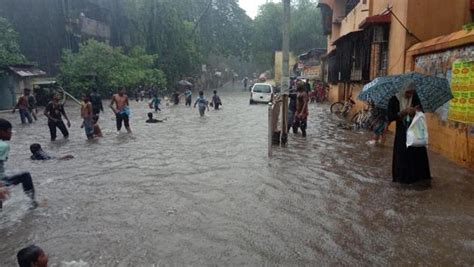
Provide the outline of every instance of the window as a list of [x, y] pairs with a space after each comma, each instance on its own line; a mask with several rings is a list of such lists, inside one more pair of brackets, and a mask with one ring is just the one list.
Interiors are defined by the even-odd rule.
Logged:
[[378, 55], [375, 56], [378, 57], [377, 62], [377, 70], [376, 75], [378, 76], [382, 76], [387, 75], [388, 67], [388, 35], [389, 31], [387, 26], [383, 26], [379, 25], [374, 27], [373, 38], [373, 44], [377, 46], [378, 46]]
[[271, 93], [271, 86], [268, 85], [258, 84], [254, 86], [252, 90], [253, 93]]
[[379, 76], [383, 76], [387, 75], [388, 67], [388, 42], [386, 42], [380, 44], [380, 52], [379, 57], [380, 57], [378, 69], [378, 74]]

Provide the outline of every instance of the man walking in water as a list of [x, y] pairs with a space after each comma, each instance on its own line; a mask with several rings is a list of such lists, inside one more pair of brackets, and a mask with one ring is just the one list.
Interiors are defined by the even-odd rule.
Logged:
[[17, 108], [19, 111], [21, 122], [23, 124], [25, 124], [27, 119], [30, 124], [33, 122], [29, 108], [29, 103], [28, 101], [30, 93], [30, 89], [26, 88], [24, 90], [24, 95], [19, 98], [17, 103], [13, 109], [12, 112], [13, 114]]
[[[131, 133], [131, 129], [129, 123], [129, 116], [130, 112], [129, 107], [129, 101], [128, 97], [125, 93], [125, 88], [120, 88], [122, 89], [119, 89], [118, 93], [113, 95], [110, 107], [116, 115], [116, 119], [117, 131], [120, 131], [122, 127], [122, 121], [128, 133]], [[114, 106], [115, 103], [115, 108]]]
[[90, 101], [92, 105], [93, 109], [93, 113], [94, 115], [98, 115], [101, 111], [104, 112], [101, 95], [98, 92], [97, 88], [93, 88], [92, 91], [92, 93], [90, 95]]
[[65, 112], [64, 107], [60, 102], [61, 95], [55, 94], [52, 101], [48, 103], [45, 109], [44, 114], [48, 119], [48, 125], [50, 132], [51, 137], [51, 141], [55, 141], [57, 136], [56, 128], [59, 128], [65, 139], [68, 139], [69, 133], [62, 119], [63, 116], [67, 122], [67, 127], [70, 127], [71, 125], [70, 121]]
[[85, 129], [85, 133], [88, 140], [89, 140], [93, 139], [94, 135], [93, 120], [93, 107], [90, 101], [90, 96], [85, 94], [83, 96], [83, 103], [81, 103], [81, 116], [83, 120], [82, 126], [80, 127]]
[[191, 107], [192, 101], [192, 92], [190, 88], [191, 87], [188, 87], [184, 94], [185, 98], [185, 105]]
[[203, 91], [200, 91], [198, 96], [194, 105], [194, 107], [195, 109], [197, 104], [198, 105], [199, 111], [201, 117], [205, 115], [205, 111], [206, 109], [209, 111], [208, 101], [207, 100], [204, 96], [204, 95]]

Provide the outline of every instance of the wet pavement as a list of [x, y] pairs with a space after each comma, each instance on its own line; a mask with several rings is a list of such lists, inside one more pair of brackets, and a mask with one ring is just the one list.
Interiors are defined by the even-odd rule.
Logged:
[[[367, 132], [344, 130], [338, 126], [338, 121], [328, 113], [328, 105], [311, 105], [307, 139], [290, 134], [289, 148], [275, 148], [273, 160], [267, 159], [267, 105], [248, 105], [248, 94], [237, 89], [220, 93], [224, 106], [222, 110], [209, 112], [204, 118], [200, 118], [197, 110], [181, 106], [165, 108], [157, 117], [168, 119], [163, 123], [149, 125], [144, 123], [148, 110], [145, 102], [132, 102], [132, 135], [115, 133], [112, 113], [109, 109], [100, 121], [105, 137], [88, 143], [80, 126], [78, 106], [71, 104], [66, 109], [73, 121], [70, 140], [50, 143], [45, 118], [32, 125], [18, 126], [19, 117], [9, 114], [0, 115], [15, 122], [8, 171], [28, 170], [32, 173], [40, 201], [46, 206], [30, 212], [26, 207], [27, 200], [18, 187], [14, 189], [0, 216], [0, 266], [15, 266], [15, 253], [26, 244], [35, 243], [49, 252], [51, 266], [57, 266], [63, 261], [82, 260], [94, 266], [150, 266], [154, 264], [187, 265], [252, 265], [271, 264], [294, 265], [449, 265], [470, 266], [474, 265], [474, 175], [471, 171], [461, 168], [436, 154], [430, 154], [431, 169], [434, 177], [431, 188], [399, 186], [391, 182], [391, 147], [369, 147], [364, 143], [371, 137]], [[29, 158], [29, 144], [40, 142], [45, 150], [55, 155], [73, 154], [76, 158], [69, 161], [32, 162]]]

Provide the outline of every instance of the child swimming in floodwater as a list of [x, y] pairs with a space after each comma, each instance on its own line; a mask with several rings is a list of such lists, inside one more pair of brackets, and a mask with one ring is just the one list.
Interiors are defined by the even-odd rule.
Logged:
[[[30, 146], [30, 150], [32, 154], [31, 157], [32, 160], [47, 160], [56, 159], [55, 157], [48, 154], [43, 150], [40, 144], [36, 143], [35, 143], [31, 145]], [[71, 155], [66, 155], [59, 158], [56, 158], [59, 160], [67, 160], [72, 159], [75, 157]]]
[[147, 119], [146, 123], [156, 123], [163, 122], [163, 120], [154, 119], [153, 117], [153, 113], [150, 112], [146, 115], [148, 115], [148, 121]]
[[205, 111], [207, 107], [208, 112], [209, 110], [208, 102], [204, 96], [204, 94], [202, 90], [201, 92], [200, 90], [199, 95], [195, 102], [194, 107], [195, 109], [197, 104], [198, 105], [199, 111], [201, 117], [205, 115]]
[[31, 266], [40, 267], [47, 267], [48, 265], [48, 255], [39, 247], [34, 245], [30, 245], [30, 246], [24, 248], [20, 250], [17, 254], [17, 259], [19, 267], [33, 267]]

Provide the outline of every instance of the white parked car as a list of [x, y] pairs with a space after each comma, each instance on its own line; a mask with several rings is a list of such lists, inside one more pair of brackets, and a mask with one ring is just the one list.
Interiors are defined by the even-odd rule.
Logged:
[[272, 100], [272, 96], [274, 92], [274, 89], [272, 85], [267, 83], [256, 83], [252, 86], [250, 96], [250, 104], [259, 103], [267, 103], [271, 101]]

